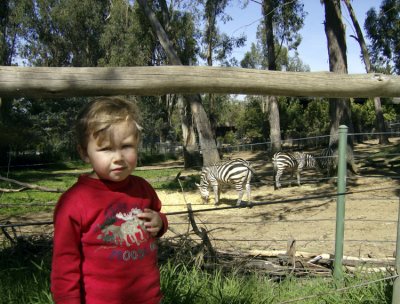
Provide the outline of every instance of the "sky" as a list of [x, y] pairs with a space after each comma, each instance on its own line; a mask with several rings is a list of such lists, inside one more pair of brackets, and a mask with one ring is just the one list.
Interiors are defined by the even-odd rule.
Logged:
[[[327, 46], [327, 42], [323, 24], [324, 20], [324, 9], [319, 0], [303, 0], [304, 6], [304, 11], [308, 13], [305, 19], [304, 26], [300, 32], [302, 37], [302, 41], [298, 49], [299, 56], [303, 63], [309, 65], [312, 72], [323, 71], [329, 71], [329, 67]], [[220, 24], [222, 31], [229, 35], [238, 36], [243, 33], [247, 36], [247, 41], [244, 47], [234, 51], [233, 55], [240, 61], [245, 53], [249, 50], [252, 42], [256, 42], [256, 35], [257, 27], [262, 17], [261, 12], [261, 5], [251, 0], [245, 9], [239, 9], [238, 1], [233, 1], [227, 12], [233, 19], [226, 24]], [[356, 35], [349, 15], [346, 8], [342, 3], [342, 17], [346, 27], [347, 49], [348, 72], [351, 74], [361, 74], [366, 73], [365, 68], [361, 59], [361, 54], [358, 42], [349, 35]], [[373, 7], [378, 11], [382, 0], [352, 0], [351, 2], [354, 10], [364, 34], [364, 38], [368, 41], [364, 29], [364, 20], [366, 16], [366, 12]]]

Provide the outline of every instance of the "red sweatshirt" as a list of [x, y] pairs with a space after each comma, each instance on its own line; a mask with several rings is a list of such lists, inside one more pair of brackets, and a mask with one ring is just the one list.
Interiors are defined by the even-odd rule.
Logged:
[[160, 213], [161, 203], [154, 189], [142, 178], [131, 176], [121, 182], [113, 182], [91, 178], [85, 175], [79, 177], [78, 182], [62, 195], [56, 207], [54, 215], [54, 241], [51, 280], [51, 289], [55, 303], [118, 304], [139, 303], [143, 304], [158, 303], [161, 299], [159, 270], [157, 263], [157, 246], [156, 239], [146, 232], [142, 221], [135, 215], [148, 208], [158, 212], [163, 222], [163, 227], [158, 236], [164, 234], [168, 226], [167, 218], [164, 214]]

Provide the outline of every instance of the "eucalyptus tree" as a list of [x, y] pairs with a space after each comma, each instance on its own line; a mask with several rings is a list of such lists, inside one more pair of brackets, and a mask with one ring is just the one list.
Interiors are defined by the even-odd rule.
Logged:
[[13, 0], [4, 0], [0, 2], [0, 65], [11, 65], [16, 56], [18, 40], [20, 25], [20, 14], [21, 2]]
[[235, 48], [243, 46], [246, 40], [245, 35], [240, 35], [237, 37], [222, 33], [218, 27], [218, 21], [222, 21], [224, 23], [230, 22], [233, 18], [226, 13], [226, 9], [232, 0], [198, 0], [194, 3], [204, 8], [202, 11], [202, 18], [204, 26], [204, 30], [202, 32], [200, 40], [201, 48], [200, 57], [206, 62], [208, 66], [212, 66], [217, 63], [223, 66], [228, 66], [237, 65], [237, 61], [233, 58], [230, 57]]
[[100, 48], [103, 50], [98, 62], [98, 66], [132, 66], [155, 65], [163, 59], [157, 59], [157, 44], [148, 27], [145, 19], [137, 6], [132, 7], [128, 1], [124, 0], [112, 0], [107, 11], [107, 15], [104, 19], [104, 27], [99, 42]]
[[[76, 66], [81, 67], [95, 67], [102, 56], [102, 49], [100, 45], [100, 38], [104, 28], [104, 21], [107, 15], [109, 1], [105, 0], [67, 0], [63, 1], [53, 0], [20, 0], [18, 9], [14, 11], [19, 14], [21, 22], [20, 24], [18, 52], [21, 61], [26, 65], [52, 67]], [[18, 100], [17, 108], [24, 108], [27, 114], [23, 129], [33, 131], [40, 139], [34, 149], [39, 152], [59, 156], [65, 152], [69, 152], [69, 157], [75, 155], [73, 139], [71, 126], [78, 111], [87, 98], [69, 98], [61, 100], [42, 100], [34, 99]]]
[[[13, 12], [13, 8], [18, 4], [12, 0], [8, 0], [6, 1], [1, 1], [0, 4], [0, 65], [11, 65], [16, 52], [16, 45], [18, 33], [18, 22], [15, 22]], [[12, 105], [10, 99], [6, 99], [2, 98], [0, 104], [0, 153], [3, 155], [7, 145], [3, 145], [7, 142], [3, 136], [7, 133], [6, 131], [8, 123], [7, 122]]]
[[[353, 36], [359, 44], [361, 49], [361, 53], [365, 66], [366, 72], [370, 73], [374, 71], [372, 68], [370, 58], [365, 40], [360, 26], [352, 6], [350, 0], [343, 0], [344, 3], [348, 11], [352, 21], [354, 27], [356, 31], [356, 37]], [[386, 127], [382, 110], [381, 100], [380, 97], [374, 97], [374, 103], [376, 118], [376, 125], [378, 132], [379, 144], [388, 144], [389, 142], [388, 136], [386, 133]]]
[[[200, 58], [204, 60], [209, 67], [218, 64], [225, 66], [237, 65], [237, 60], [230, 57], [234, 48], [243, 46], [246, 39], [243, 35], [236, 38], [225, 33], [222, 33], [218, 27], [218, 22], [219, 20], [226, 23], [233, 19], [225, 12], [226, 8], [231, 1], [229, 0], [199, 0], [194, 2], [201, 7], [204, 7], [201, 19], [203, 20], [204, 28], [200, 41], [201, 47]], [[218, 116], [217, 109], [221, 109], [221, 103], [218, 103], [218, 107], [216, 106], [217, 98], [215, 94], [210, 93], [208, 96], [209, 111], [208, 111], [212, 127], [215, 135], [217, 124], [216, 117]]]
[[[26, 7], [29, 5], [29, 1], [23, 0], [2, 0], [0, 3], [0, 65], [7, 66], [17, 64], [20, 58], [18, 53], [22, 38], [22, 33]], [[33, 125], [26, 126], [29, 124], [27, 115], [25, 115], [26, 111], [22, 111], [23, 106], [19, 107], [18, 102], [10, 98], [5, 98], [0, 96], [0, 157], [3, 164], [8, 161], [7, 154], [12, 150], [19, 148], [35, 138], [30, 127]]]
[[[347, 61], [347, 57], [346, 53], [347, 49], [345, 35], [345, 28], [342, 20], [340, 0], [323, 0], [325, 11], [325, 31], [327, 38], [327, 45], [329, 57], [329, 68], [331, 72], [344, 74], [348, 74]], [[349, 99], [341, 98], [329, 98], [329, 105], [330, 127], [330, 140], [329, 144], [336, 152], [338, 145], [338, 133], [340, 125], [345, 125], [348, 127], [349, 133], [353, 133], [353, 126], [351, 118], [351, 107]], [[352, 170], [355, 171], [353, 153], [353, 137], [349, 135], [348, 142], [347, 158]]]
[[364, 26], [370, 41], [369, 49], [372, 63], [377, 67], [382, 67], [389, 73], [393, 73], [400, 74], [400, 2], [397, 0], [383, 0], [381, 4], [378, 13], [373, 7], [368, 11]]
[[[204, 165], [208, 165], [215, 162], [219, 161], [219, 155], [216, 146], [215, 136], [212, 133], [210, 122], [204, 109], [200, 95], [185, 95], [184, 98], [186, 102], [190, 107], [191, 113], [193, 116], [198, 134], [200, 144], [203, 158]], [[148, 5], [146, 0], [138, 0], [138, 2], [142, 8], [148, 20], [151, 25], [155, 35], [157, 36], [167, 56], [169, 64], [179, 65], [183, 64], [174, 45], [154, 12]], [[166, 5], [162, 5], [161, 7], [166, 7]]]
[[[165, 63], [165, 57], [160, 50], [160, 46], [152, 34], [146, 18], [142, 13], [138, 5], [133, 5], [125, 0], [114, 0], [110, 2], [104, 22], [104, 28], [99, 41], [100, 46], [103, 51], [101, 59], [100, 57], [97, 65], [110, 67], [123, 66], [136, 66], [159, 65]], [[164, 96], [145, 96], [131, 98], [132, 102], [136, 102], [141, 112], [141, 124], [143, 128], [143, 144], [154, 149], [156, 142], [163, 139], [161, 135], [164, 124], [160, 122], [167, 120], [166, 116], [165, 105], [163, 101]]]
[[38, 66], [88, 66], [92, 67], [97, 66], [98, 60], [102, 55], [102, 50], [99, 45], [100, 37], [103, 31], [109, 0], [67, 0], [63, 1], [51, 0], [32, 0], [27, 8], [25, 13], [29, 16], [25, 20], [23, 38], [25, 42], [21, 51], [21, 56], [27, 59], [30, 64]]
[[[303, 5], [300, 1], [268, 0], [263, 0], [261, 5], [263, 20], [258, 32], [258, 38], [261, 45], [261, 61], [257, 52], [257, 48], [252, 46], [252, 52], [248, 54], [241, 62], [242, 66], [259, 66], [271, 70], [279, 70], [283, 65], [288, 66], [287, 57], [288, 59], [288, 51], [296, 50], [301, 41], [301, 37], [298, 31], [302, 28], [305, 15], [303, 9]], [[273, 152], [281, 149], [281, 129], [279, 115], [278, 98], [275, 96], [265, 96], [263, 109], [266, 109], [268, 116], [271, 143]]]

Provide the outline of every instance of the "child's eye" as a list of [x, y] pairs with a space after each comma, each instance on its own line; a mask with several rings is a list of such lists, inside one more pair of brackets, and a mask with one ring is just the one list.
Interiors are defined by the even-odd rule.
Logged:
[[102, 147], [98, 150], [101, 151], [110, 151], [111, 149], [111, 147], [105, 146], [107, 147]]
[[130, 144], [125, 144], [127, 145], [123, 145], [123, 149], [135, 148], [134, 147], [134, 145]]

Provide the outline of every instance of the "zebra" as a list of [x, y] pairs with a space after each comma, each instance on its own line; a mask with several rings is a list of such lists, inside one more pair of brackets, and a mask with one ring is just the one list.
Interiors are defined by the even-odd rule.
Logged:
[[291, 179], [293, 178], [294, 172], [296, 172], [297, 178], [297, 184], [300, 186], [301, 173], [304, 168], [314, 168], [323, 173], [325, 172], [329, 177], [335, 165], [333, 157], [333, 150], [329, 147], [322, 150], [318, 155], [314, 156], [312, 154], [304, 152], [278, 152], [274, 154], [273, 159], [274, 173], [275, 185], [275, 189], [279, 189], [281, 185], [279, 181], [284, 171], [288, 168], [291, 170]]
[[301, 179], [300, 175], [303, 168], [316, 168], [319, 166], [315, 158], [311, 154], [303, 152], [278, 152], [274, 154], [272, 161], [273, 161], [274, 174], [274, 178], [275, 182], [274, 185], [276, 190], [282, 187], [279, 181], [284, 171], [288, 168], [291, 170], [291, 177], [292, 179], [295, 172], [296, 172], [297, 179], [297, 183], [300, 187], [301, 183]]
[[250, 202], [250, 182], [253, 174], [255, 174], [254, 170], [249, 162], [240, 158], [214, 164], [209, 166], [203, 167], [200, 177], [200, 184], [196, 183], [196, 185], [200, 191], [201, 196], [204, 203], [208, 203], [209, 197], [209, 185], [211, 185], [213, 189], [216, 206], [219, 202], [221, 184], [234, 184], [238, 194], [237, 206], [240, 205], [243, 195], [243, 186], [246, 189], [248, 202]]
[[335, 167], [336, 163], [335, 162], [333, 150], [331, 147], [329, 147], [324, 149], [316, 156], [315, 157], [317, 165], [317, 169], [319, 169], [321, 173], [326, 173], [327, 177], [329, 177], [333, 171]]

